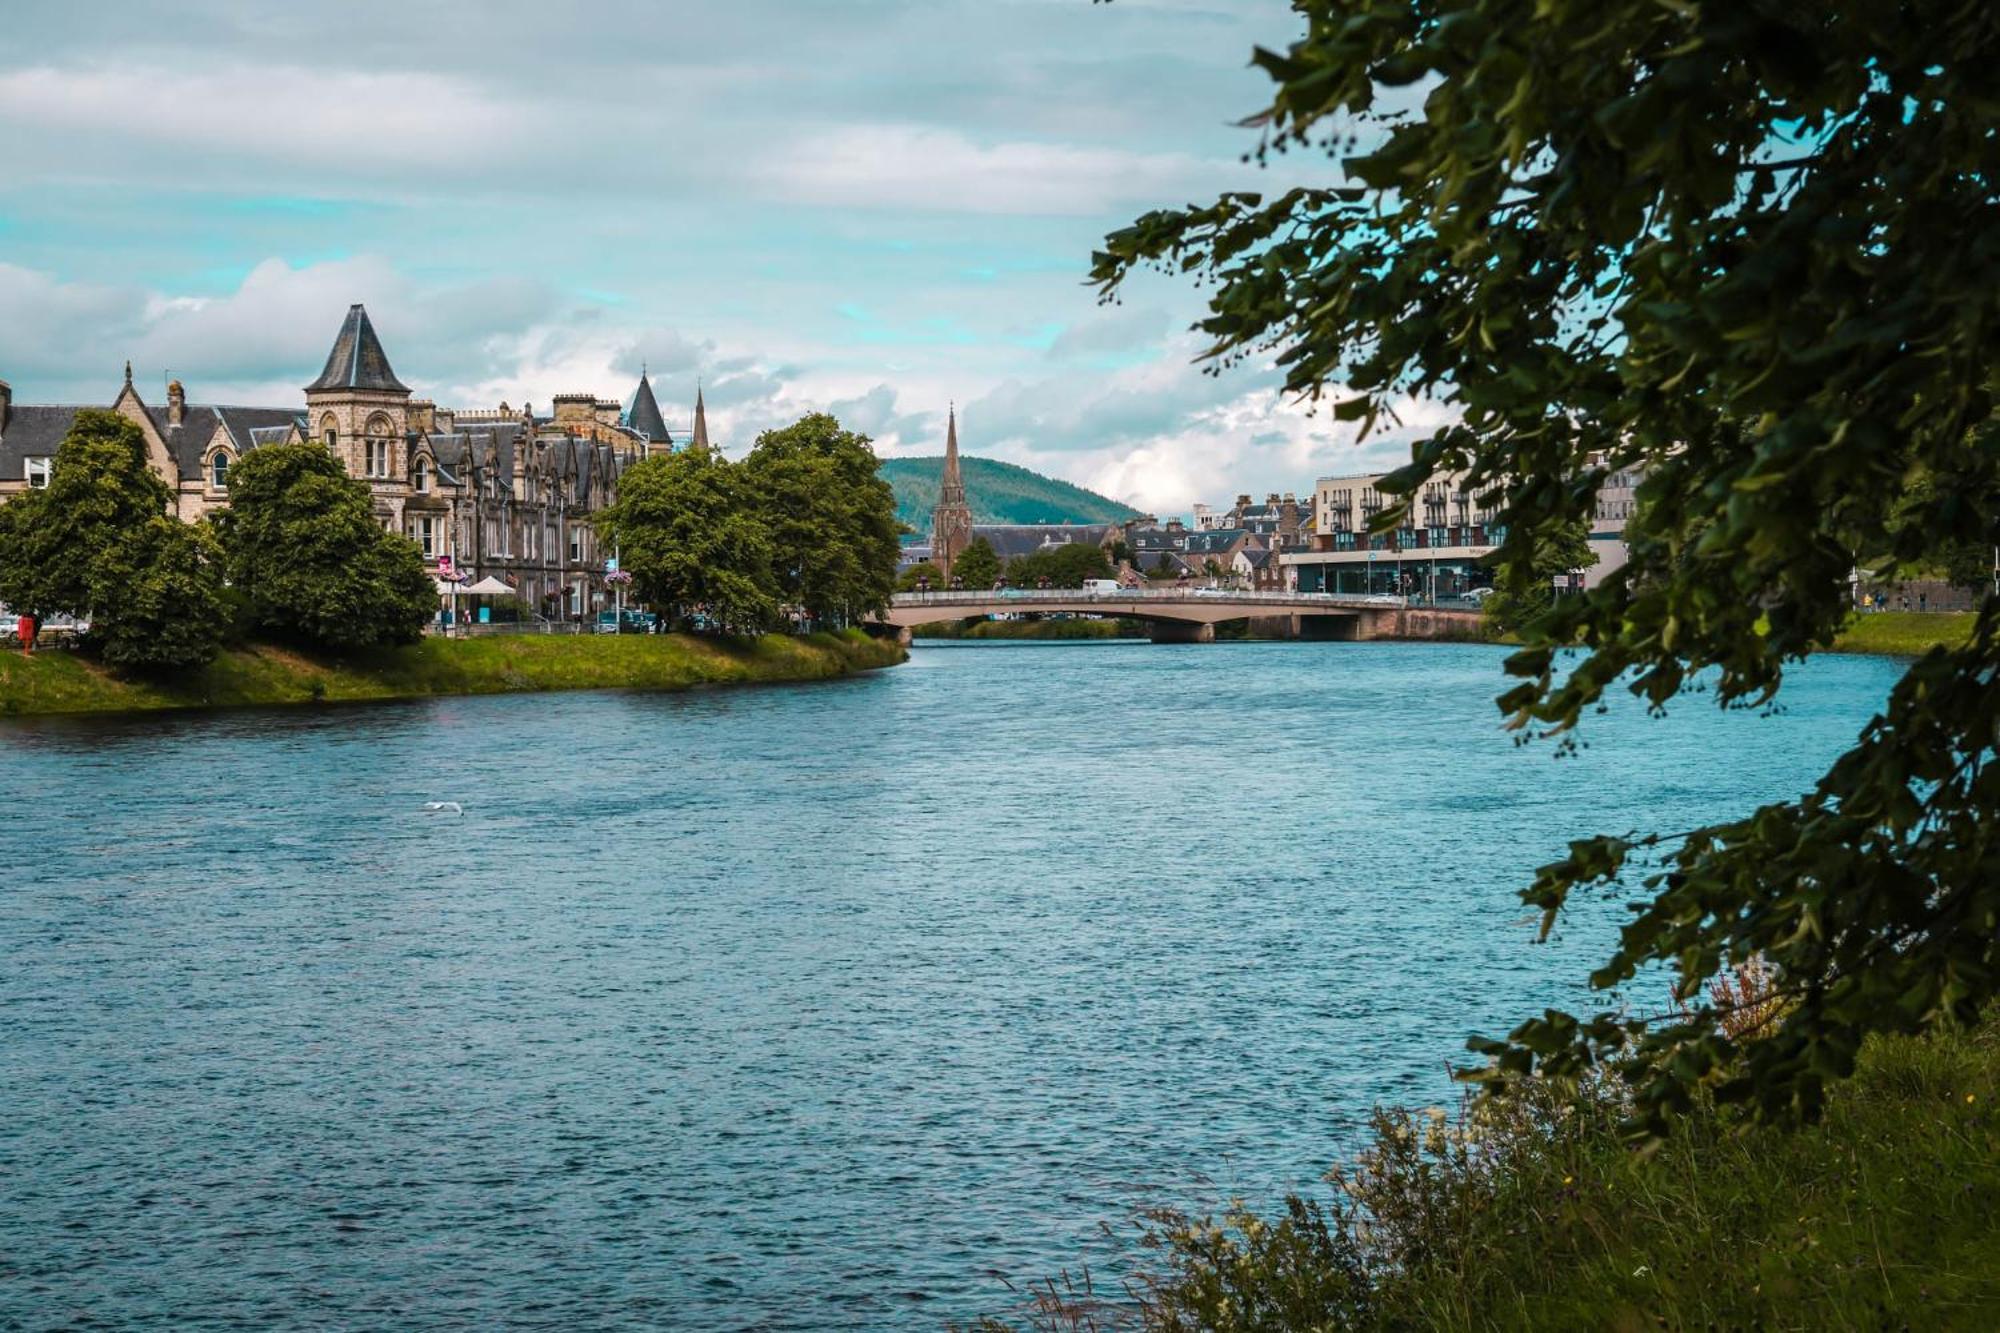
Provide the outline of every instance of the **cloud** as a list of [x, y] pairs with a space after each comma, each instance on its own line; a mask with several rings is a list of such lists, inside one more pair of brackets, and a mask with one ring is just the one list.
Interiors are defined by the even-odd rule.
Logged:
[[231, 153], [289, 163], [302, 161], [376, 172], [384, 162], [435, 167], [502, 158], [534, 122], [532, 110], [518, 99], [501, 100], [448, 73], [429, 72], [418, 78], [332, 67], [225, 65], [213, 68], [122, 63], [74, 67], [36, 66], [0, 74], [0, 119], [42, 134], [54, 132], [136, 139], [186, 150]]
[[1011, 141], [983, 144], [957, 131], [913, 125], [852, 125], [814, 132], [780, 146], [748, 169], [750, 181], [773, 197], [797, 203], [879, 210], [908, 210], [983, 214], [1096, 215], [1124, 204], [1175, 197], [1239, 172], [1235, 166], [1176, 152], [1146, 153], [1051, 142]]

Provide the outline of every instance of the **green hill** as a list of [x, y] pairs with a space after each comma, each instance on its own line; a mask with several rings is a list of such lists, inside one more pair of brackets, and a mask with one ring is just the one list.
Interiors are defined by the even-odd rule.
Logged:
[[[976, 523], [1115, 522], [1137, 516], [1138, 511], [1089, 490], [1013, 464], [990, 459], [961, 456], [961, 469], [973, 518]], [[881, 461], [879, 472], [895, 491], [899, 521], [921, 533], [928, 533], [943, 463], [941, 456], [888, 458]]]

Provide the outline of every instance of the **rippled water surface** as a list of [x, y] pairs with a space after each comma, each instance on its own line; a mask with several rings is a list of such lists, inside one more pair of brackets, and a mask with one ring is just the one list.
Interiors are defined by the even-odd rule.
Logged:
[[[1586, 903], [1551, 945], [1534, 947], [1514, 891], [1570, 835], [1641, 827], [1678, 829], [1801, 790], [1879, 705], [1898, 667], [1864, 658], [1824, 659], [1788, 683], [1782, 715], [1723, 714], [1692, 698], [1660, 722], [1629, 706], [1590, 721], [1581, 757], [1516, 746], [1495, 725], [1500, 652], [1445, 644], [921, 645], [908, 666], [830, 685], [683, 695], [514, 696], [373, 708], [0, 725], [0, 1328], [930, 1328], [1009, 1304], [1003, 1286], [1097, 1254], [1096, 1227], [1138, 1205], [1309, 1186], [1375, 1101], [1436, 1101], [1465, 1034], [1576, 996], [1620, 909]], [[463, 818], [422, 814], [425, 800], [462, 801]]]

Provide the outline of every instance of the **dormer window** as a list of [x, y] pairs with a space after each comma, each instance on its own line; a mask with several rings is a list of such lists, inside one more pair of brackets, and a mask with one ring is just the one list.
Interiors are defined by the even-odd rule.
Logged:
[[431, 493], [431, 469], [427, 459], [419, 458], [412, 469], [412, 481], [414, 493], [423, 494]]
[[230, 455], [225, 451], [218, 450], [212, 457], [210, 464], [211, 473], [210, 480], [211, 488], [217, 490], [227, 490], [227, 475], [230, 463]]
[[27, 457], [25, 461], [25, 479], [29, 487], [39, 489], [46, 488], [49, 484], [52, 467], [52, 457]]

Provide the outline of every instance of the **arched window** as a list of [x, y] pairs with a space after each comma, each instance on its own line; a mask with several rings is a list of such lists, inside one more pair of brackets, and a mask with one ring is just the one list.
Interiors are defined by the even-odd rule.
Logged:
[[322, 418], [321, 431], [323, 441], [329, 449], [336, 447], [338, 436], [336, 421], [332, 414], [328, 414]]
[[226, 451], [218, 450], [211, 458], [211, 488], [218, 490], [227, 489], [227, 475], [230, 464], [230, 456]]
[[420, 457], [415, 463], [412, 469], [412, 478], [413, 490], [420, 494], [429, 494], [431, 487], [431, 471], [429, 461]]

